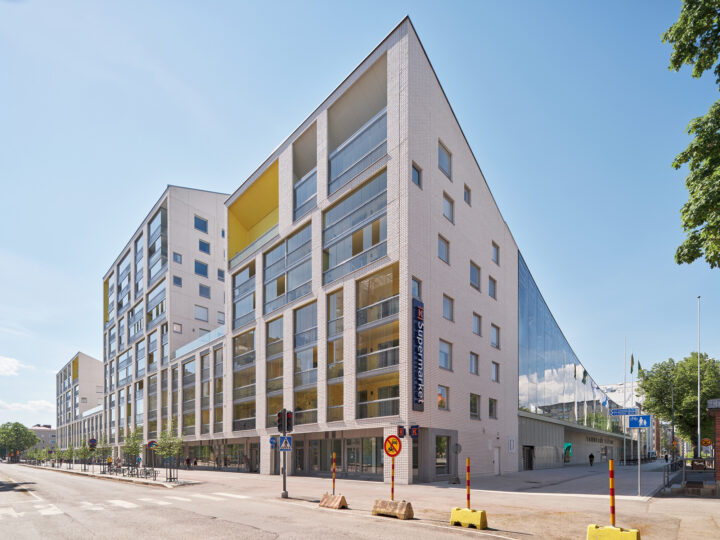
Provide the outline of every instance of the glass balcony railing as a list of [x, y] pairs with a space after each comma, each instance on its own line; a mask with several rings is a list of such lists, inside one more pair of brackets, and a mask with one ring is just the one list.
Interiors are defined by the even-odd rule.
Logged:
[[305, 215], [310, 210], [315, 207], [316, 201], [317, 179], [317, 173], [315, 169], [306, 175], [294, 185], [294, 221]]
[[246, 294], [255, 290], [255, 276], [238, 285], [233, 289], [233, 300], [237, 300], [246, 295]]
[[266, 359], [270, 359], [278, 355], [282, 354], [283, 350], [283, 342], [282, 340], [276, 341], [267, 345], [266, 348]]
[[397, 315], [399, 311], [399, 294], [390, 298], [384, 299], [369, 306], [362, 308], [357, 311], [357, 327]]
[[332, 282], [381, 258], [386, 255], [387, 251], [386, 241], [383, 242], [345, 262], [324, 272], [324, 283], [327, 284]]
[[240, 316], [234, 319], [233, 324], [233, 329], [237, 329], [249, 324], [255, 320], [255, 311], [253, 310], [248, 313]]
[[315, 384], [317, 381], [317, 368], [316, 368], [303, 372], [295, 373], [294, 378], [294, 384], [296, 388], [308, 385]]
[[358, 403], [358, 419], [388, 416], [394, 416], [399, 414], [399, 398], [389, 398], [387, 399], [383, 399]]
[[233, 420], [233, 431], [239, 431], [246, 430], [255, 429], [255, 418], [250, 418], [246, 419], [239, 419]]
[[317, 340], [317, 327], [310, 329], [306, 331], [295, 334], [294, 340], [294, 344], [296, 348], [298, 348], [315, 343]]
[[312, 423], [317, 423], [317, 410], [315, 409], [313, 410], [295, 411], [294, 422], [296, 425]]
[[394, 347], [374, 352], [364, 355], [357, 355], [357, 372], [362, 373], [398, 365], [399, 363], [399, 347]]
[[343, 411], [344, 405], [337, 405], [335, 406], [329, 406], [327, 412], [327, 422], [338, 421], [343, 421]]
[[332, 194], [386, 154], [387, 132], [387, 119], [386, 110], [384, 109], [360, 129], [334, 151], [329, 158], [329, 184], [328, 193]]
[[267, 380], [267, 391], [268, 393], [276, 391], [279, 391], [283, 389], [283, 376], [273, 378]]
[[235, 401], [244, 400], [248, 398], [251, 398], [255, 396], [255, 384], [242, 387], [233, 389], [233, 400]]
[[255, 351], [253, 350], [246, 353], [239, 355], [235, 356], [233, 360], [233, 370], [236, 371], [252, 365], [254, 365], [256, 358]]
[[344, 373], [343, 362], [336, 362], [327, 366], [327, 379], [330, 380], [343, 377]]

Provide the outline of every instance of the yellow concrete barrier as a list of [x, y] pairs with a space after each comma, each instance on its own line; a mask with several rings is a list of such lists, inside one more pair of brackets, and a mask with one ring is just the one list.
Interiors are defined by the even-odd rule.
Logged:
[[594, 524], [588, 525], [587, 534], [587, 540], [640, 540], [640, 532], [636, 529], [621, 529], [623, 528], [609, 526], [605, 527], [599, 527]]
[[414, 514], [411, 502], [401, 501], [375, 500], [371, 515], [381, 515], [395, 517], [399, 519], [413, 519]]
[[347, 509], [348, 507], [345, 497], [341, 495], [333, 495], [326, 493], [322, 497], [319, 506], [321, 507], [335, 509]]
[[477, 529], [487, 529], [487, 518], [485, 510], [476, 510], [456, 507], [452, 509], [451, 513], [450, 524], [454, 526], [457, 525], [465, 527], [474, 527]]

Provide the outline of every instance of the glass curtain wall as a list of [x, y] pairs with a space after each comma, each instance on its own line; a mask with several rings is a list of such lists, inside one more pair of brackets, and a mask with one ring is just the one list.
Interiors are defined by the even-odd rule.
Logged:
[[343, 307], [343, 290], [341, 289], [327, 296], [327, 315], [328, 319], [327, 330], [327, 422], [343, 420], [344, 389], [343, 378], [344, 371], [343, 364], [344, 357], [343, 348], [344, 343], [343, 334], [343, 318], [344, 314]]
[[255, 328], [233, 338], [233, 431], [255, 429], [256, 402], [255, 397], [255, 363], [256, 359], [255, 348]]
[[214, 422], [213, 433], [221, 433], [223, 430], [223, 348], [218, 348], [213, 351], [214, 357]]
[[277, 427], [277, 412], [282, 410], [283, 398], [283, 320], [282, 317], [267, 323], [266, 332], [266, 384], [267, 406], [267, 428]]
[[317, 304], [313, 302], [294, 311], [294, 359], [295, 415], [294, 424], [317, 423]]

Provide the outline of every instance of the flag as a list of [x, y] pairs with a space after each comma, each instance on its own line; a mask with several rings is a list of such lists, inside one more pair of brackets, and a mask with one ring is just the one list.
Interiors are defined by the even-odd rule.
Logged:
[[608, 399], [607, 395], [604, 395], [603, 398], [602, 405], [603, 407], [607, 407], [608, 403]]
[[582, 383], [586, 385], [588, 373], [584, 368], [583, 372]]
[[577, 379], [577, 364], [575, 364], [573, 365], [574, 369], [574, 378]]
[[630, 373], [633, 373], [634, 365], [634, 357], [632, 353], [631, 356], [631, 362]]
[[638, 361], [638, 374], [641, 375], [642, 371], [642, 369], [640, 361]]

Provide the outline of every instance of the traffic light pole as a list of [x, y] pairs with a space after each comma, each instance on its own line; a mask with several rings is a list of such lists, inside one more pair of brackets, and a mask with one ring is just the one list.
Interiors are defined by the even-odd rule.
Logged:
[[[283, 490], [281, 494], [281, 498], [288, 498], [288, 494], [286, 484], [286, 451], [281, 451], [282, 455], [282, 466], [283, 486]], [[287, 413], [285, 409], [283, 409], [282, 414], [282, 427], [283, 437], [287, 436]]]

